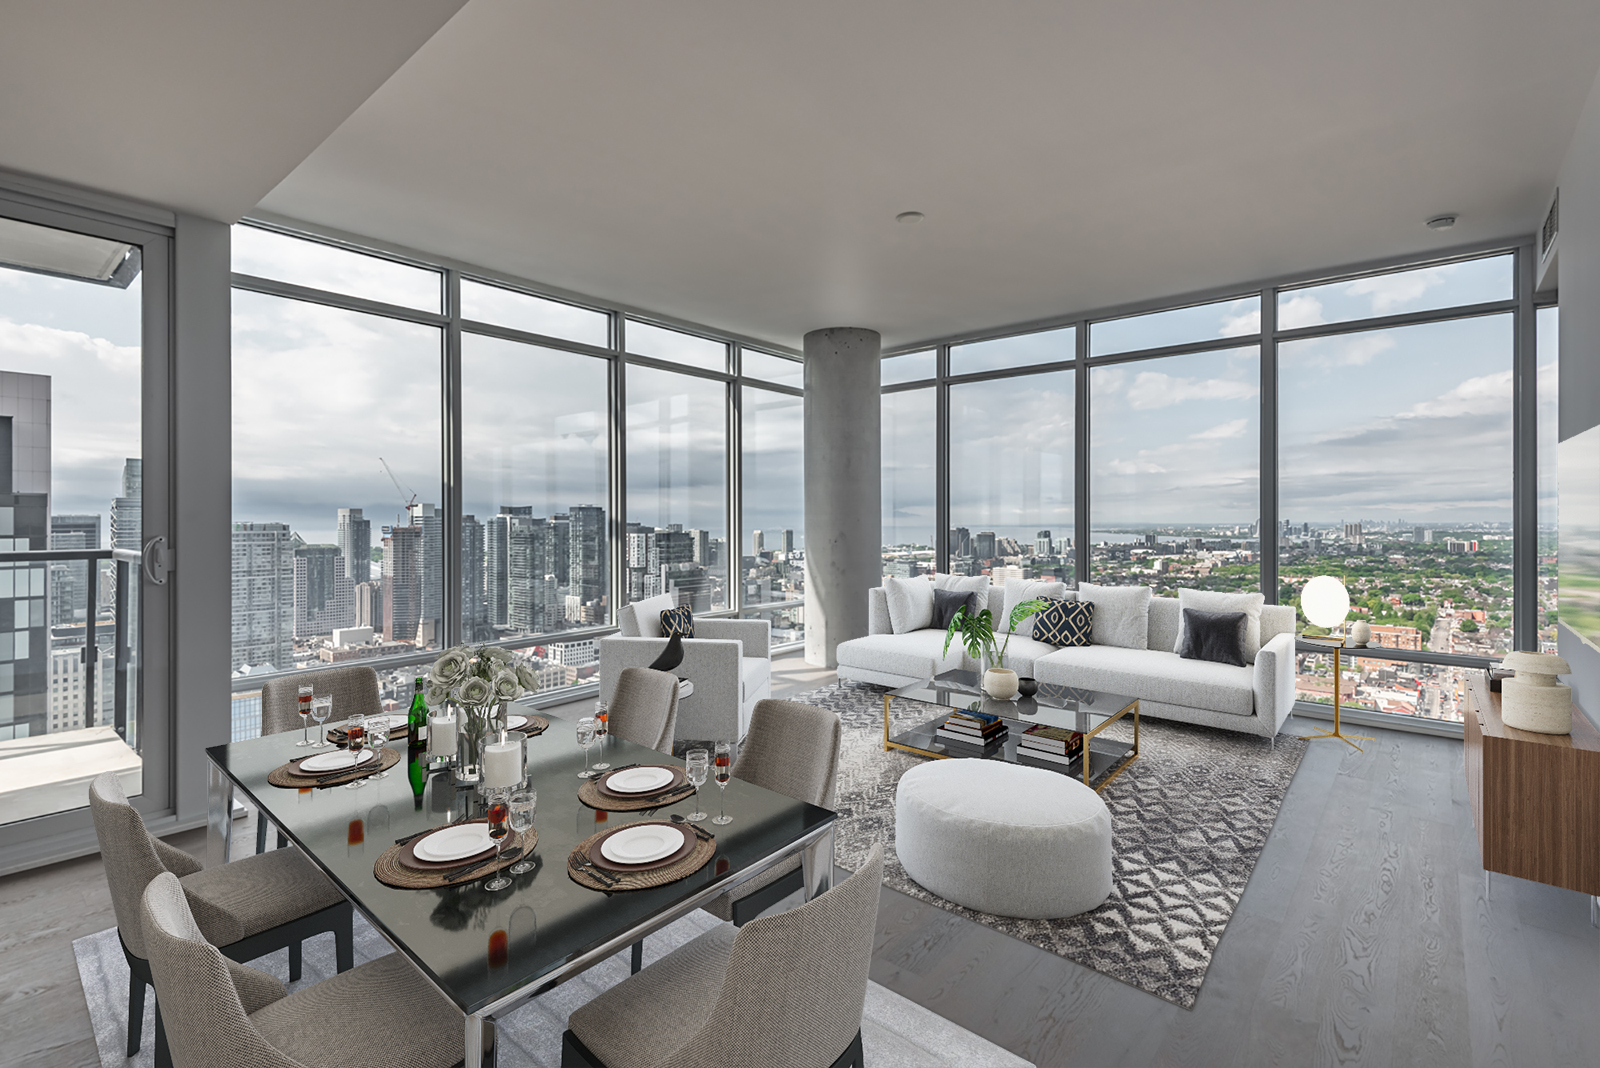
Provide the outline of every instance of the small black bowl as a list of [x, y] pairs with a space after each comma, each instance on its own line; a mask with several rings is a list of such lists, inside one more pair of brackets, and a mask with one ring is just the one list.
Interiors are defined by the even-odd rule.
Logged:
[[1029, 677], [1020, 677], [1018, 680], [1018, 691], [1021, 696], [1025, 698], [1031, 698], [1038, 692], [1039, 684], [1035, 678]]

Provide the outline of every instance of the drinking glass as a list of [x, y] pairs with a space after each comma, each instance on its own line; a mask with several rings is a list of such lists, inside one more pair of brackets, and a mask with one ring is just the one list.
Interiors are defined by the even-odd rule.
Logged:
[[313, 708], [313, 687], [309, 684], [303, 684], [298, 687], [297, 710], [302, 720], [303, 730], [303, 739], [296, 743], [296, 747], [311, 747], [313, 744], [309, 738], [307, 728]]
[[[389, 725], [387, 717], [379, 715], [368, 719], [366, 725], [368, 740], [376, 758], [381, 761], [389, 735]], [[372, 779], [383, 779], [389, 775], [389, 769], [383, 769], [371, 776]]]
[[706, 749], [695, 749], [687, 751], [685, 759], [685, 768], [687, 776], [695, 788], [693, 811], [686, 818], [694, 823], [707, 818], [707, 813], [698, 810], [698, 788], [708, 780], [709, 755]]
[[[495, 857], [494, 864], [498, 865], [501, 851], [511, 829], [510, 816], [509, 793], [503, 789], [496, 789], [490, 793], [487, 814], [488, 833], [495, 844]], [[511, 886], [511, 880], [502, 872], [498, 872], [482, 885], [485, 891], [498, 891]]]
[[325, 736], [324, 725], [331, 716], [332, 702], [332, 695], [321, 695], [313, 698], [311, 706], [311, 716], [319, 728], [319, 737], [313, 744], [313, 748], [328, 748], [331, 743], [327, 742]]
[[597, 733], [597, 720], [593, 717], [584, 717], [577, 720], [576, 732], [578, 744], [583, 747], [585, 754], [585, 770], [577, 776], [583, 779], [593, 778], [596, 772], [589, 770], [589, 751], [596, 739]]
[[716, 781], [719, 786], [719, 815], [712, 820], [714, 824], [725, 825], [733, 821], [725, 812], [725, 789], [731, 775], [731, 745], [727, 742], [716, 742], [714, 764]]
[[[537, 791], [529, 789], [515, 791], [510, 796], [510, 827], [520, 836], [534, 827], [537, 803]], [[509, 867], [510, 874], [519, 875], [532, 871], [534, 867], [529, 856], [525, 854], [523, 859]]]
[[[365, 716], [359, 714], [351, 716], [346, 726], [347, 742], [347, 748], [356, 762], [353, 766], [359, 766], [361, 753], [366, 747], [367, 736]], [[365, 778], [360, 778], [345, 784], [347, 789], [359, 789], [365, 786]]]
[[[597, 737], [601, 739], [602, 751], [604, 747], [604, 740], [608, 735], [608, 705], [603, 699], [596, 702], [594, 717], [597, 721]], [[599, 772], [611, 768], [609, 762], [602, 761], [594, 763], [594, 769]]]

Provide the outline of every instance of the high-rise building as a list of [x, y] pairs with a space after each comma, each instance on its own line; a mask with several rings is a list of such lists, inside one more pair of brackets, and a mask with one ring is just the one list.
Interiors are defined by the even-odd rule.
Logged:
[[1347, 543], [1355, 546], [1359, 546], [1363, 545], [1362, 523], [1358, 522], [1344, 524], [1344, 538]]
[[[51, 377], [0, 371], [0, 521], [9, 522], [10, 549], [43, 551], [48, 545], [51, 472]], [[10, 650], [0, 674], [0, 740], [47, 733], [49, 672], [48, 578], [46, 568], [21, 565], [0, 565], [5, 582], [0, 600], [0, 617], [9, 633], [0, 638], [0, 651]]]
[[369, 628], [376, 632], [382, 631], [384, 624], [384, 601], [381, 581], [372, 580], [354, 585], [355, 607], [355, 626]]
[[[95, 609], [97, 600], [89, 580], [99, 566], [86, 560], [54, 562], [49, 565], [50, 625], [85, 621], [88, 612]], [[50, 520], [49, 548], [55, 550], [98, 550], [101, 546], [100, 535], [101, 517], [97, 514], [52, 516]]]
[[419, 623], [431, 625], [432, 633], [440, 636], [443, 632], [443, 571], [442, 516], [433, 504], [415, 503], [409, 507], [410, 525], [420, 529], [419, 570], [420, 604]]
[[781, 551], [786, 554], [792, 553], [795, 549], [795, 537], [794, 530], [786, 528], [781, 531], [781, 542], [780, 540]]
[[1051, 530], [1041, 530], [1036, 533], [1034, 551], [1036, 556], [1047, 557], [1055, 555], [1054, 543]]
[[462, 639], [469, 642], [485, 641], [492, 636], [485, 597], [484, 576], [485, 557], [484, 526], [471, 515], [464, 515], [461, 521], [460, 570]]
[[346, 556], [337, 545], [308, 545], [293, 549], [294, 583], [293, 587], [294, 609], [293, 638], [305, 638], [331, 634], [333, 630], [356, 625], [355, 593], [345, 570]]
[[111, 511], [110, 538], [112, 548], [136, 551], [142, 550], [141, 526], [142, 496], [142, 460], [138, 458], [126, 458], [122, 478], [122, 495], [114, 499]]
[[972, 546], [969, 528], [959, 527], [949, 530], [949, 552], [953, 558], [964, 558], [972, 556]]
[[491, 627], [509, 627], [510, 592], [509, 581], [509, 531], [514, 516], [532, 516], [532, 506], [513, 506], [501, 505], [497, 515], [491, 517], [485, 527], [485, 548], [484, 583], [488, 620]]
[[973, 540], [973, 555], [980, 560], [992, 559], [995, 555], [996, 535], [994, 531], [979, 531]]
[[765, 551], [764, 540], [764, 532], [758, 529], [752, 531], [752, 555], [759, 556]]
[[278, 669], [293, 668], [294, 564], [291, 533], [287, 524], [271, 522], [235, 522], [232, 531], [232, 669], [248, 665], [257, 669], [269, 664]]
[[396, 526], [383, 529], [383, 565], [382, 569], [383, 633], [386, 640], [415, 642], [422, 620], [423, 530], [417, 526]]
[[606, 596], [608, 560], [607, 552], [608, 536], [605, 508], [592, 505], [578, 505], [571, 508], [569, 517], [567, 568], [566, 572], [556, 571], [557, 575], [566, 575], [569, 592], [578, 597], [582, 605], [600, 605]]
[[345, 572], [354, 586], [370, 580], [371, 558], [371, 521], [363, 517], [363, 510], [359, 508], [342, 508], [337, 510], [337, 524], [336, 543], [345, 560]]

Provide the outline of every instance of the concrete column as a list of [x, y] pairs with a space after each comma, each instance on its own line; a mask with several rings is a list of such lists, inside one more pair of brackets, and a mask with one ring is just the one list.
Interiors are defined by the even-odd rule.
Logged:
[[833, 669], [838, 643], [867, 634], [867, 591], [881, 583], [881, 447], [880, 426], [881, 336], [874, 330], [830, 327], [804, 335], [804, 419], [806, 598], [805, 621], [806, 662]]

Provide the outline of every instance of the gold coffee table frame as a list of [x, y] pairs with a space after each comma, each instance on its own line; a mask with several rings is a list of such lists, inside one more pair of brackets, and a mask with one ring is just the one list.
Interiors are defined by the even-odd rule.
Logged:
[[[1091, 730], [1083, 731], [1083, 754], [1080, 759], [1083, 783], [1099, 794], [1138, 758], [1140, 737], [1139, 698], [1130, 698], [1128, 703]], [[1131, 711], [1133, 719], [1133, 737], [1131, 750], [1094, 784], [1090, 780], [1090, 741], [1110, 725], [1126, 718]], [[910, 696], [901, 696], [892, 690], [883, 694], [884, 751], [895, 749], [934, 759], [950, 759], [963, 754], [936, 752], [893, 740], [890, 736], [890, 700], [896, 698], [922, 704], [932, 704]], [[1022, 716], [1002, 718], [1028, 722]], [[974, 700], [983, 700], [983, 694], [974, 694]], [[948, 712], [962, 711], [951, 707]], [[1006, 763], [1018, 763], [1007, 758]]]

